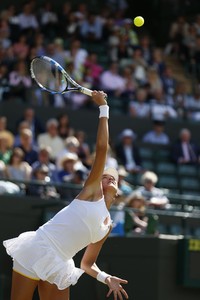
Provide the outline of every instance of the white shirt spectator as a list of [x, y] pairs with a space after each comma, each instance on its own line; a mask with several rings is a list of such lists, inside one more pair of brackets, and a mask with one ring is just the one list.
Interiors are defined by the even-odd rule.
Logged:
[[103, 72], [100, 78], [102, 90], [103, 89], [110, 91], [108, 90], [119, 90], [123, 91], [125, 88], [125, 81], [119, 74], [113, 73], [109, 70]]
[[143, 138], [143, 142], [145, 142], [155, 144], [161, 144], [166, 145], [170, 143], [169, 138], [166, 134], [162, 132], [163, 133], [158, 134], [154, 131], [153, 130], [145, 134]]
[[161, 104], [155, 103], [151, 105], [151, 110], [152, 118], [154, 118], [158, 117], [162, 119], [169, 118], [175, 118], [177, 117], [177, 113], [174, 108], [166, 104]]
[[38, 136], [38, 143], [39, 147], [46, 146], [50, 147], [51, 149], [51, 158], [54, 159], [55, 159], [59, 152], [60, 153], [64, 148], [64, 144], [62, 139], [58, 136], [53, 137], [51, 136], [47, 133], [43, 133]]
[[131, 101], [129, 107], [131, 111], [134, 111], [135, 118], [136, 117], [144, 118], [149, 117], [150, 113], [150, 105], [147, 103], [140, 103], [135, 101]]
[[36, 18], [33, 14], [27, 14], [21, 13], [21, 15], [20, 13], [18, 17], [19, 23], [19, 25], [22, 30], [25, 29], [31, 28], [36, 29], [38, 28], [38, 22]]

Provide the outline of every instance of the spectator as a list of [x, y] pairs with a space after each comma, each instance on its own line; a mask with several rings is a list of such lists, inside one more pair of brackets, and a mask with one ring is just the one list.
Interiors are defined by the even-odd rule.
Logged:
[[140, 193], [144, 198], [146, 202], [146, 205], [156, 208], [166, 208], [168, 203], [169, 203], [169, 199], [167, 198], [162, 190], [156, 187], [155, 186], [158, 180], [158, 178], [156, 174], [153, 172], [147, 171], [142, 175], [141, 180], [141, 182], [143, 186], [140, 187], [135, 191]]
[[43, 124], [42, 123], [36, 114], [34, 109], [30, 107], [28, 107], [23, 111], [23, 115], [18, 122], [17, 125], [22, 121], [24, 121], [28, 122], [28, 123], [33, 135], [33, 139], [36, 139], [38, 135], [39, 134], [44, 132]]
[[165, 128], [165, 121], [161, 119], [162, 120], [157, 119], [159, 120], [154, 119], [153, 122], [153, 129], [149, 131], [143, 136], [142, 141], [146, 143], [157, 144], [168, 145], [170, 142], [170, 140], [167, 134], [164, 132]]
[[80, 37], [88, 41], [96, 41], [96, 42], [101, 40], [102, 36], [103, 25], [99, 17], [97, 16], [93, 13], [89, 13], [86, 19], [81, 23], [80, 30]]
[[11, 148], [9, 146], [9, 142], [8, 138], [4, 135], [1, 135], [0, 133], [0, 161], [2, 161], [6, 166], [9, 163], [12, 152]]
[[[25, 129], [30, 129], [30, 126], [28, 122], [26, 121], [21, 121], [18, 126], [18, 131], [16, 135], [15, 134], [14, 143], [14, 147], [19, 147], [20, 143], [20, 135], [22, 130]], [[33, 142], [34, 144], [34, 141]]]
[[58, 133], [59, 135], [63, 140], [70, 136], [72, 136], [74, 132], [73, 128], [71, 127], [69, 117], [67, 113], [62, 113], [57, 117], [58, 123]]
[[193, 94], [185, 99], [185, 106], [187, 118], [194, 121], [199, 121], [200, 117], [200, 86], [196, 85], [198, 86], [195, 86]]
[[38, 156], [38, 160], [36, 161], [32, 164], [33, 174], [36, 169], [43, 165], [45, 165], [47, 166], [49, 170], [48, 175], [50, 179], [52, 182], [56, 182], [57, 180], [57, 170], [55, 164], [50, 161], [51, 148], [48, 146], [43, 146], [39, 148]]
[[70, 202], [79, 194], [86, 179], [86, 174], [83, 170], [79, 170], [79, 169], [74, 171], [71, 177], [71, 179], [69, 179], [69, 183], [74, 185], [73, 186], [72, 188], [68, 187], [61, 186], [60, 188], [59, 186], [59, 193], [63, 199], [64, 199]]
[[138, 85], [136, 81], [133, 77], [133, 71], [131, 67], [127, 66], [123, 68], [122, 73], [123, 77], [125, 81], [125, 87], [123, 92], [121, 96], [121, 98], [123, 98], [123, 110], [126, 114], [127, 113], [128, 107], [130, 102], [134, 97], [136, 90], [136, 89]]
[[68, 57], [68, 62], [73, 62], [74, 66], [75, 73], [79, 73], [81, 74], [83, 73], [84, 65], [86, 61], [88, 54], [87, 50], [81, 47], [81, 42], [77, 39], [76, 39], [72, 41], [70, 45], [70, 49], [68, 50], [66, 54]]
[[179, 140], [172, 145], [172, 152], [171, 150], [172, 159], [175, 163], [180, 164], [195, 164], [199, 163], [199, 147], [196, 143], [191, 140], [191, 133], [189, 129], [185, 128], [183, 128], [180, 132], [179, 136]]
[[154, 95], [155, 92], [158, 91], [162, 90], [163, 87], [161, 78], [156, 68], [154, 67], [150, 67], [147, 69], [146, 76], [147, 82], [146, 82], [149, 86], [149, 92], [151, 96]]
[[109, 69], [103, 72], [100, 78], [100, 83], [102, 90], [104, 90], [108, 95], [115, 96], [120, 96], [124, 90], [125, 88], [125, 82], [124, 78], [121, 75], [120, 76], [118, 63], [111, 63]]
[[18, 16], [19, 26], [22, 31], [26, 31], [30, 29], [36, 30], [38, 28], [38, 24], [39, 25], [35, 15], [33, 14], [31, 4], [27, 2], [27, 3], [24, 4], [22, 14], [21, 12]]
[[151, 100], [150, 99], [151, 105], [151, 112], [152, 118], [159, 118], [164, 120], [170, 118], [177, 118], [177, 113], [175, 109], [173, 107], [166, 103], [165, 95], [163, 90], [162, 88], [160, 89], [158, 88], [153, 92]]
[[169, 65], [166, 65], [165, 69], [161, 77], [163, 88], [164, 93], [166, 94], [167, 102], [169, 104], [173, 106], [174, 105], [173, 101], [172, 97], [173, 98], [175, 92], [177, 81], [175, 78], [173, 70]]
[[90, 74], [92, 81], [91, 83], [93, 88], [94, 89], [99, 86], [100, 76], [103, 70], [102, 66], [98, 63], [98, 57], [96, 53], [93, 52], [89, 54], [86, 60], [84, 65], [85, 69], [90, 71]]
[[149, 35], [145, 34], [141, 35], [143, 36], [140, 36], [139, 42], [142, 53], [142, 55], [147, 64], [149, 65], [152, 60], [152, 53], [153, 49], [152, 44], [152, 40]]
[[52, 57], [54, 60], [58, 62], [61, 66], [65, 67], [66, 63], [66, 62], [68, 59], [68, 54], [66, 50], [64, 48], [64, 43], [63, 39], [59, 38], [55, 38], [57, 39], [54, 39], [53, 45], [54, 49], [54, 53]]
[[28, 71], [25, 61], [18, 61], [16, 64], [15, 69], [12, 71], [11, 72], [9, 78], [9, 82], [11, 89], [11, 93], [12, 97], [18, 97], [20, 101], [26, 102], [26, 101], [28, 98], [28, 91], [32, 84], [31, 78]]
[[8, 76], [9, 72], [8, 67], [5, 62], [3, 65], [3, 62], [0, 66], [0, 102], [5, 101], [10, 99], [10, 90], [9, 75]]
[[32, 133], [30, 129], [23, 129], [20, 133], [20, 143], [19, 147], [23, 150], [24, 154], [24, 161], [25, 161], [30, 165], [31, 165], [36, 161], [38, 160], [38, 153], [37, 149], [33, 144], [33, 137]]
[[31, 176], [32, 167], [25, 161], [24, 160], [24, 153], [22, 149], [17, 147], [18, 148], [14, 148], [8, 164], [6, 167], [5, 172], [7, 179], [13, 180], [26, 181], [30, 180]]
[[49, 174], [49, 170], [47, 166], [45, 165], [41, 165], [36, 168], [33, 173], [33, 177], [34, 177], [36, 182], [33, 181], [32, 183], [27, 186], [27, 195], [33, 196], [37, 196], [43, 199], [56, 198], [56, 199], [59, 198], [59, 194], [57, 192], [56, 188], [52, 185], [50, 183], [50, 179], [48, 175]]
[[164, 61], [164, 55], [163, 51], [159, 48], [154, 48], [152, 52], [151, 66], [151, 68], [155, 69], [160, 77], [162, 77], [163, 74], [165, 70], [166, 66], [165, 62]]
[[49, 146], [51, 149], [51, 158], [54, 162], [55, 161], [58, 154], [59, 153], [64, 149], [64, 144], [62, 139], [58, 134], [58, 122], [56, 119], [52, 118], [53, 119], [49, 119], [46, 124], [46, 132], [44, 133], [39, 134], [37, 141], [39, 146], [40, 147], [45, 146]]
[[48, 34], [48, 36], [55, 37], [58, 27], [58, 17], [56, 13], [55, 13], [53, 9], [52, 4], [49, 0], [48, 2], [46, 2], [42, 11], [41, 14], [40, 20], [42, 31], [45, 35]]
[[174, 102], [173, 106], [176, 110], [177, 111], [177, 115], [181, 118], [186, 118], [187, 114], [185, 104], [189, 102], [190, 96], [187, 91], [187, 89], [186, 85], [184, 81], [178, 81], [176, 87], [175, 92], [173, 98], [173, 102]]
[[76, 164], [78, 160], [78, 156], [74, 153], [66, 153], [63, 157], [61, 161], [61, 169], [62, 170], [58, 171], [58, 181], [61, 183], [67, 182], [71, 181], [74, 175], [75, 169], [75, 164]]
[[130, 102], [129, 107], [129, 113], [131, 117], [148, 118], [150, 117], [150, 106], [147, 100], [147, 92], [145, 88], [139, 87], [136, 91], [134, 99]]
[[80, 144], [78, 140], [75, 136], [71, 136], [67, 138], [66, 138], [64, 142], [64, 146], [65, 146], [63, 150], [57, 154], [57, 158], [56, 163], [58, 169], [60, 169], [61, 165], [61, 162], [63, 158], [66, 154], [71, 153], [78, 155], [78, 149]]
[[128, 178], [129, 173], [125, 170], [124, 166], [120, 165], [118, 169], [118, 173], [119, 177], [118, 182], [118, 196], [116, 200], [117, 201], [116, 205], [124, 206], [125, 202], [125, 198], [132, 193], [133, 189], [133, 188], [126, 180], [127, 176]]
[[7, 118], [4, 116], [0, 116], [0, 134], [1, 136], [5, 136], [8, 142], [8, 147], [11, 148], [12, 148], [14, 141], [14, 136], [11, 131], [10, 132], [7, 128]]
[[124, 35], [126, 39], [126, 43], [128, 47], [129, 46], [134, 47], [139, 45], [138, 35], [137, 34], [134, 30], [132, 24], [132, 20], [128, 18], [125, 18], [123, 21], [122, 26], [122, 30], [121, 28], [122, 35]]
[[27, 42], [26, 36], [22, 34], [19, 38], [17, 42], [13, 44], [13, 52], [15, 56], [16, 56], [18, 60], [26, 60], [26, 59], [28, 56], [29, 50], [29, 46]]
[[131, 66], [133, 69], [134, 70], [133, 73], [134, 78], [139, 85], [143, 85], [146, 83], [147, 79], [146, 77], [147, 75], [146, 73], [148, 69], [148, 66], [143, 56], [142, 50], [139, 45], [138, 47], [135, 47], [131, 58], [132, 58], [132, 61]]
[[86, 141], [86, 135], [84, 131], [80, 130], [79, 130], [75, 132], [75, 136], [77, 139], [79, 143], [78, 149], [77, 153], [80, 160], [82, 161], [83, 165], [86, 165], [87, 167], [87, 162], [90, 156], [90, 149], [89, 145]]
[[182, 43], [183, 39], [188, 33], [189, 24], [188, 23], [186, 20], [185, 16], [181, 15], [177, 17], [177, 18], [171, 25], [171, 26], [169, 34], [170, 41], [167, 45], [165, 51], [166, 55], [173, 54], [175, 55], [176, 58], [181, 53], [182, 47]]
[[[146, 203], [144, 196], [139, 192], [134, 191], [125, 199], [126, 207], [130, 209], [126, 212], [125, 219], [125, 229], [126, 233], [131, 232], [137, 233], [142, 234], [140, 233], [145, 233], [147, 227], [148, 221], [148, 217], [145, 215]], [[128, 224], [128, 216], [131, 217], [132, 224], [128, 226], [130, 228], [126, 228]]]
[[135, 133], [130, 129], [129, 130], [128, 128], [123, 130], [120, 136], [120, 139], [115, 148], [117, 158], [120, 163], [120, 164], [124, 165], [127, 171], [131, 173], [139, 172], [141, 169], [141, 161], [138, 149], [134, 142], [136, 137]]

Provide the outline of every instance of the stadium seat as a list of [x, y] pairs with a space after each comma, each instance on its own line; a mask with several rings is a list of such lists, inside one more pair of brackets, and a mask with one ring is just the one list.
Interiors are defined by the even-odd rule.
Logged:
[[175, 175], [176, 173], [176, 167], [173, 163], [167, 162], [158, 162], [156, 166], [156, 172], [158, 176], [161, 174], [170, 174]]
[[154, 150], [147, 147], [140, 147], [139, 150], [140, 155], [142, 160], [147, 159], [153, 159], [154, 154]]
[[182, 177], [185, 176], [191, 176], [196, 177], [197, 175], [197, 167], [194, 165], [179, 165], [177, 169], [177, 171], [178, 175]]
[[142, 165], [142, 167], [146, 170], [155, 171], [155, 166], [153, 161], [149, 160], [143, 160]]
[[157, 150], [153, 153], [155, 154], [154, 157], [156, 161], [160, 162], [169, 161], [170, 159], [170, 150], [168, 149], [160, 149], [158, 150]]
[[159, 178], [157, 186], [161, 188], [173, 189], [174, 190], [179, 189], [179, 184], [178, 180], [176, 176], [168, 175], [160, 175]]
[[179, 183], [181, 192], [183, 193], [187, 193], [189, 190], [191, 191], [195, 190], [193, 191], [200, 191], [200, 184], [198, 179], [197, 178], [185, 177], [184, 178], [180, 178]]

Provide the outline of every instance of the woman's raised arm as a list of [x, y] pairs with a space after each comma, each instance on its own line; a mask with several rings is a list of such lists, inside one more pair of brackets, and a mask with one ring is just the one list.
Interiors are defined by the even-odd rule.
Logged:
[[96, 142], [96, 152], [94, 161], [89, 175], [84, 185], [83, 191], [79, 195], [80, 199], [84, 199], [96, 194], [101, 191], [101, 184], [102, 176], [105, 166], [106, 159], [108, 147], [109, 133], [108, 127], [109, 109], [106, 99], [106, 94], [101, 91], [94, 91], [92, 94], [92, 98], [94, 102], [98, 105], [100, 110], [99, 119]]

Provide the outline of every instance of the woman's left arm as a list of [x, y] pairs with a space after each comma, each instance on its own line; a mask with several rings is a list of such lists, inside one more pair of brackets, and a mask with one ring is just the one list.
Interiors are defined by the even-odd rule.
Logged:
[[81, 261], [81, 268], [89, 275], [95, 278], [103, 283], [108, 285], [109, 289], [107, 296], [108, 298], [113, 292], [114, 298], [114, 300], [118, 299], [123, 300], [123, 296], [127, 299], [128, 299], [128, 295], [126, 291], [124, 289], [121, 284], [128, 284], [127, 280], [122, 279], [115, 276], [113, 276], [104, 272], [100, 270], [96, 264], [97, 259], [103, 244], [107, 238], [108, 234], [105, 238], [98, 242], [93, 244], [88, 245]]

